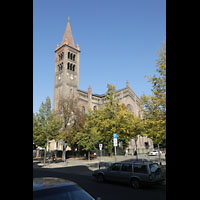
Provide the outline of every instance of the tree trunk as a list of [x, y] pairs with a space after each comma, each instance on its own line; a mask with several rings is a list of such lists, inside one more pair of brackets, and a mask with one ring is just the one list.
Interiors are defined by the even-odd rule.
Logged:
[[88, 160], [90, 160], [90, 151], [88, 151]]
[[46, 157], [46, 149], [45, 147], [44, 154], [44, 163], [45, 165]]

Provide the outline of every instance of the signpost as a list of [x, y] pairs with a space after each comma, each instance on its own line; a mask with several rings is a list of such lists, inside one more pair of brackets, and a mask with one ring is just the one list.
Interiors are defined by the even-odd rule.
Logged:
[[102, 149], [103, 145], [101, 144], [99, 144], [100, 155], [99, 166], [99, 170], [100, 168], [100, 163], [102, 155]]
[[100, 159], [101, 161], [102, 153], [102, 149], [103, 145], [101, 144], [99, 144], [100, 155]]
[[115, 163], [116, 161], [116, 153], [117, 139], [117, 133], [113, 133], [113, 141], [115, 154]]

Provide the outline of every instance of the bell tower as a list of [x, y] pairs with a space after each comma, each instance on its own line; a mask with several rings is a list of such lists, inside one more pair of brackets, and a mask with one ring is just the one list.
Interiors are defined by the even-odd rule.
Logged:
[[58, 109], [58, 104], [60, 99], [65, 99], [72, 95], [76, 95], [76, 92], [79, 86], [79, 55], [80, 51], [79, 44], [75, 47], [71, 30], [69, 18], [68, 16], [68, 21], [64, 34], [60, 47], [59, 45], [56, 46], [55, 55], [56, 53], [55, 67], [54, 88], [53, 110], [54, 113], [56, 113]]

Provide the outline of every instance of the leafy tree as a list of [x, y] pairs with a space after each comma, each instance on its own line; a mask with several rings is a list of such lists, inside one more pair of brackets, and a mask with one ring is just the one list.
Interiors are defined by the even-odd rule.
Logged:
[[39, 109], [39, 113], [33, 114], [33, 139], [35, 144], [37, 145], [45, 148], [45, 156], [44, 160], [46, 157], [46, 149], [48, 142], [48, 140], [52, 140], [53, 139], [57, 140], [59, 136], [59, 131], [63, 125], [63, 124], [62, 120], [54, 115], [51, 110], [51, 102], [49, 97], [47, 97], [45, 103], [42, 102], [42, 103]]
[[164, 44], [160, 51], [159, 53], [158, 51], [159, 58], [156, 63], [158, 75], [154, 75], [150, 77], [147, 77], [150, 83], [151, 81], [152, 85], [152, 96], [148, 96], [142, 95], [142, 99], [144, 106], [144, 125], [146, 129], [146, 133], [148, 137], [152, 138], [154, 142], [154, 144], [158, 145], [158, 147], [165, 144], [166, 136], [166, 44]]
[[99, 144], [100, 138], [100, 132], [99, 132], [97, 127], [94, 124], [94, 119], [95, 115], [93, 115], [89, 114], [89, 116], [88, 114], [85, 122], [84, 125], [80, 131], [80, 128], [76, 135], [77, 143], [77, 144], [81, 146], [83, 150], [88, 151], [88, 159], [90, 159], [90, 152], [95, 151], [96, 149], [97, 144]]
[[[67, 141], [69, 147], [70, 146], [72, 150], [73, 153], [78, 146], [77, 139], [76, 134], [77, 136], [77, 132], [79, 132], [82, 130], [85, 120], [85, 114], [80, 111], [77, 98], [74, 97], [76, 96], [72, 96], [66, 99], [61, 99], [59, 103], [59, 112], [61, 113], [64, 124], [64, 126], [61, 131], [60, 137], [63, 141]], [[65, 153], [63, 150], [63, 154]]]
[[108, 83], [107, 87], [105, 107], [103, 109], [99, 109], [95, 111], [91, 111], [87, 116], [86, 123], [82, 131], [78, 135], [78, 139], [77, 137], [78, 144], [83, 146], [85, 150], [90, 151], [94, 150], [98, 145], [100, 143], [102, 143], [104, 147], [108, 152], [110, 154], [112, 154], [113, 144], [113, 133], [118, 133], [118, 141], [122, 143], [124, 149], [127, 147], [130, 140], [133, 137], [137, 134], [141, 133], [141, 129], [138, 125], [140, 120], [130, 111], [128, 109], [124, 104], [118, 104], [118, 100], [114, 97], [116, 92], [114, 86]]

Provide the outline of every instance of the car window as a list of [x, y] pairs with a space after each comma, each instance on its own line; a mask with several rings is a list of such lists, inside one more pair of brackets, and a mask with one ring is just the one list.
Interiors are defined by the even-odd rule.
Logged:
[[158, 164], [156, 163], [151, 164], [149, 165], [150, 169], [150, 170], [152, 173], [160, 171], [160, 168]]
[[120, 168], [121, 164], [120, 163], [116, 163], [112, 165], [111, 170], [114, 171], [120, 171]]
[[146, 165], [142, 165], [136, 164], [138, 165], [134, 165], [134, 172], [137, 173], [148, 173], [147, 168], [147, 166]]
[[132, 164], [122, 164], [122, 166], [121, 171], [128, 172], [132, 172]]

